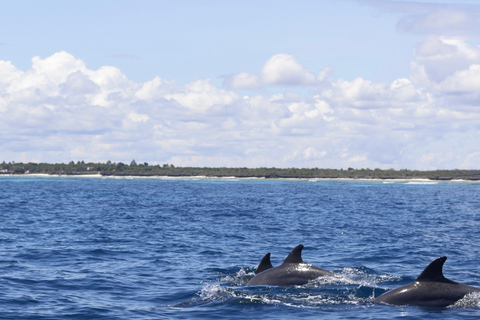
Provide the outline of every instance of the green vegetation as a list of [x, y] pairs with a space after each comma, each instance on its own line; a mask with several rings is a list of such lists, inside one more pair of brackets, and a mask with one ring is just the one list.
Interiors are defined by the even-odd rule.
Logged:
[[347, 170], [310, 168], [243, 168], [177, 167], [168, 164], [158, 165], [150, 165], [146, 163], [137, 163], [134, 159], [129, 165], [120, 162], [116, 163], [109, 161], [105, 163], [96, 163], [80, 161], [76, 162], [51, 164], [45, 163], [8, 163], [4, 162], [0, 164], [0, 174], [38, 174], [61, 175], [89, 175], [116, 176], [169, 176], [174, 177], [197, 176], [213, 177], [264, 178], [290, 178], [319, 179], [324, 178], [339, 179], [343, 178], [352, 179], [415, 179], [448, 180], [456, 179], [471, 180], [480, 180], [480, 170], [437, 170], [431, 171], [405, 170], [358, 169], [348, 168]]

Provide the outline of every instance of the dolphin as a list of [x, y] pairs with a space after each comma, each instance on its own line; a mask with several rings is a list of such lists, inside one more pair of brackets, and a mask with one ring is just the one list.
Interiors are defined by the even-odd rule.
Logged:
[[480, 292], [480, 288], [475, 287], [459, 283], [445, 278], [442, 271], [443, 265], [448, 258], [444, 256], [432, 261], [417, 278], [414, 282], [386, 292], [374, 299], [374, 301], [393, 305], [406, 305], [432, 307], [445, 307], [453, 304], [469, 293]]
[[306, 263], [302, 261], [301, 253], [304, 246], [301, 244], [293, 249], [281, 265], [274, 268], [270, 261], [270, 253], [268, 253], [264, 256], [257, 269], [254, 277], [247, 282], [247, 286], [256, 285], [273, 285], [277, 286], [300, 285], [308, 283], [308, 281], [325, 276], [334, 276], [334, 273]]
[[270, 257], [271, 253], [267, 253], [262, 259], [260, 263], [255, 272], [255, 276], [256, 275], [268, 269], [273, 268], [273, 265], [271, 264]]

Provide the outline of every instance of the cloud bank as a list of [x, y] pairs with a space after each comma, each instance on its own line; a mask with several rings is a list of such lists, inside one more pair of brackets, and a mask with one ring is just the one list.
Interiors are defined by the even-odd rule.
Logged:
[[331, 79], [328, 65], [316, 75], [302, 65], [296, 57], [283, 53], [272, 56], [257, 73], [240, 72], [227, 78], [223, 87], [215, 86], [209, 78], [183, 84], [157, 77], [147, 82], [131, 82], [117, 67], [105, 66], [93, 71], [80, 59], [66, 52], [58, 52], [46, 58], [34, 57], [30, 70], [21, 71], [8, 61], [0, 61], [0, 153], [5, 161], [41, 162], [98, 161], [137, 161], [153, 163], [172, 163], [177, 166], [288, 167], [434, 169], [447, 168], [477, 168], [480, 161], [480, 48], [458, 38], [430, 36], [426, 38], [415, 48], [410, 77], [397, 79], [391, 83], [377, 83], [361, 77], [351, 80]]

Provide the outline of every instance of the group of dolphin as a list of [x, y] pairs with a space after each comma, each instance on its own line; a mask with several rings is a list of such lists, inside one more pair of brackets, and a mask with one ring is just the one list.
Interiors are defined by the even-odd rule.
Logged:
[[[445, 307], [453, 304], [469, 293], [480, 292], [480, 288], [478, 288], [452, 281], [444, 277], [442, 269], [447, 257], [440, 257], [429, 264], [414, 282], [386, 292], [374, 299], [374, 301], [392, 305], [405, 305], [439, 307]], [[281, 265], [273, 267], [270, 260], [270, 253], [266, 254], [261, 261], [255, 273], [255, 276], [248, 281], [246, 285], [274, 285], [278, 286], [299, 285], [307, 284], [311, 280], [327, 276], [335, 276], [334, 273], [304, 262], [301, 255], [304, 246], [301, 244], [293, 249]]]

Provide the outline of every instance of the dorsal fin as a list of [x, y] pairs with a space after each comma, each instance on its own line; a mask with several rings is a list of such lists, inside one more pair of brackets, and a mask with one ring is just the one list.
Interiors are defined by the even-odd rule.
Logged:
[[301, 255], [302, 251], [304, 247], [303, 244], [300, 244], [294, 248], [287, 257], [284, 261], [283, 263], [303, 263], [303, 261]]
[[421, 281], [426, 282], [430, 281], [441, 282], [453, 283], [453, 281], [446, 279], [443, 274], [443, 266], [444, 264], [447, 259], [448, 258], [444, 256], [439, 258], [438, 258], [429, 264], [424, 270], [417, 278], [416, 281]]
[[262, 259], [260, 263], [255, 272], [255, 274], [257, 274], [271, 268], [273, 268], [273, 265], [271, 264], [270, 257], [271, 253], [267, 253]]

